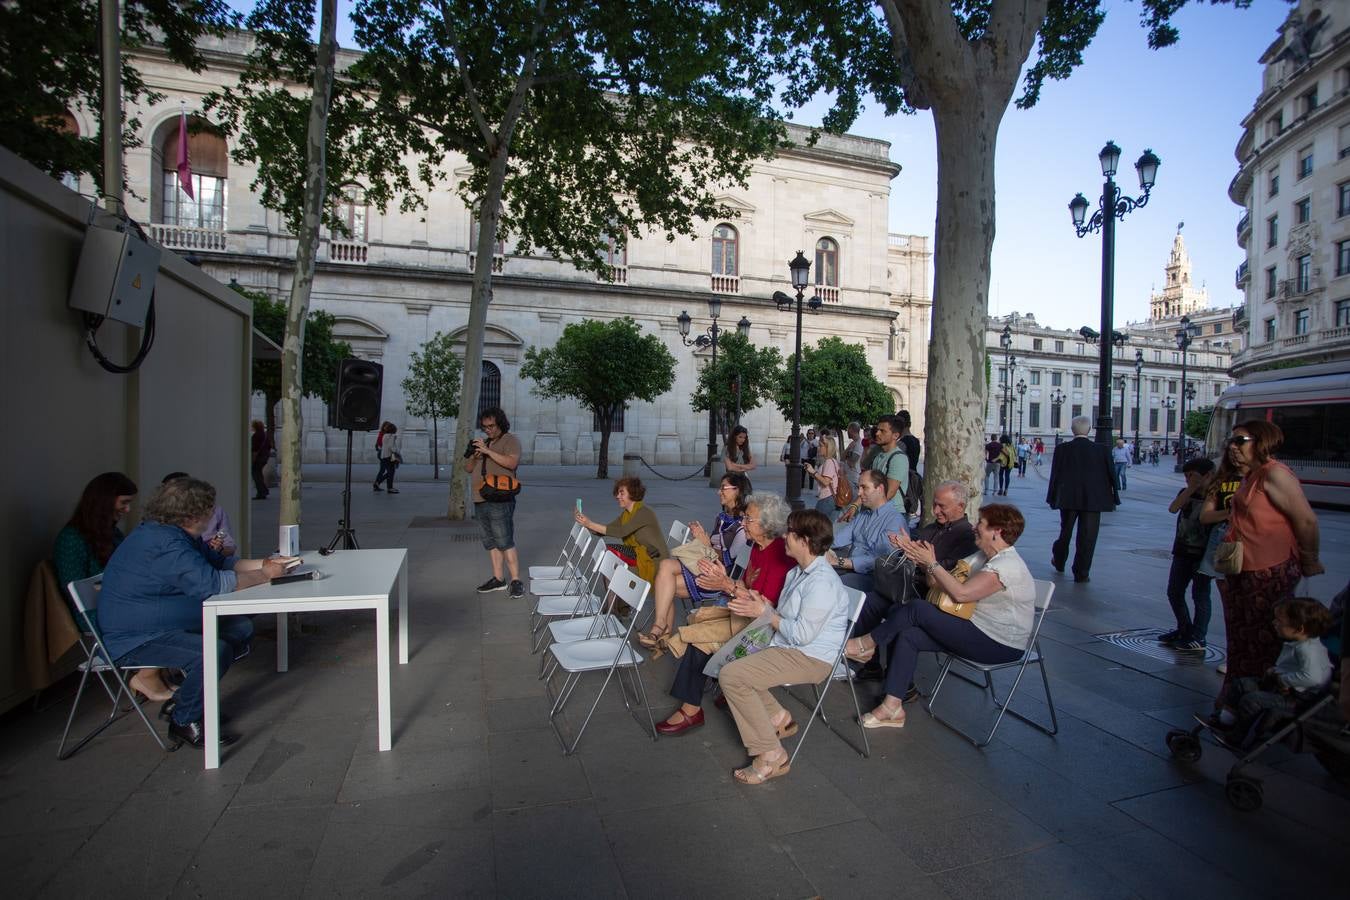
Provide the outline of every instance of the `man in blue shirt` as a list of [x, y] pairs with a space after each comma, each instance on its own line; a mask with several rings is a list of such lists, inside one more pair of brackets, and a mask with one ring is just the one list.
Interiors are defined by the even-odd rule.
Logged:
[[[105, 569], [98, 604], [99, 625], [108, 650], [120, 664], [182, 669], [186, 678], [172, 701], [169, 738], [199, 746], [203, 745], [203, 687], [202, 602], [210, 596], [261, 584], [286, 572], [279, 560], [244, 560], [219, 555], [202, 543], [201, 536], [215, 509], [215, 488], [193, 478], [178, 478], [161, 485], [146, 504], [145, 521], [120, 544]], [[252, 620], [243, 616], [222, 618], [217, 650], [221, 676], [233, 661], [247, 652], [253, 634]], [[222, 744], [235, 739], [222, 736]]]
[[845, 585], [867, 592], [872, 590], [872, 572], [879, 558], [883, 558], [894, 550], [887, 535], [898, 533], [908, 536], [906, 517], [887, 497], [888, 488], [886, 476], [878, 469], [861, 472], [858, 488], [860, 507], [858, 512], [849, 522], [836, 525], [834, 533], [836, 566], [844, 571], [840, 578]]

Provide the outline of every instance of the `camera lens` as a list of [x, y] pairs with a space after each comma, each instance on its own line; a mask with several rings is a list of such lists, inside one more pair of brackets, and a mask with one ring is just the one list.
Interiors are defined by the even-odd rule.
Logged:
[[475, 449], [471, 443], [466, 449], [462, 457], [465, 459], [471, 458], [475, 453]]

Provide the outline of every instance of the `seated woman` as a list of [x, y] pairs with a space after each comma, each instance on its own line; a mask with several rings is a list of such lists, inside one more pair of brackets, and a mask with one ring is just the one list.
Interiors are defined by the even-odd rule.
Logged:
[[[159, 486], [146, 505], [143, 523], [124, 540], [107, 563], [99, 600], [99, 621], [108, 650], [123, 665], [154, 665], [182, 669], [185, 677], [174, 702], [168, 731], [171, 738], [197, 746], [203, 745], [203, 689], [202, 602], [211, 596], [257, 585], [285, 573], [282, 561], [223, 557], [206, 548], [200, 539], [215, 506], [215, 488], [193, 478], [177, 478]], [[249, 651], [254, 626], [248, 616], [222, 617], [217, 648], [219, 672], [223, 675], [233, 661]], [[221, 744], [235, 740], [222, 735]]]
[[[786, 502], [776, 494], [760, 492], [747, 497], [743, 526], [751, 545], [750, 560], [741, 579], [735, 580], [718, 564], [706, 559], [702, 564], [697, 581], [700, 589], [737, 597], [749, 597], [753, 591], [776, 607], [787, 575], [797, 564], [787, 553], [783, 537], [790, 510]], [[704, 724], [701, 706], [705, 683], [704, 669], [711, 655], [727, 640], [749, 624], [748, 619], [723, 617], [706, 622], [696, 612], [690, 619], [690, 625], [662, 644], [681, 659], [670, 694], [683, 702], [681, 706], [656, 728], [662, 734], [673, 735]], [[710, 632], [715, 632], [718, 637], [710, 640]]]
[[[53, 555], [55, 574], [63, 595], [68, 583], [102, 574], [112, 554], [125, 538], [117, 524], [129, 511], [139, 488], [130, 478], [119, 472], [107, 472], [97, 476], [86, 485], [70, 521], [57, 534]], [[129, 683], [131, 689], [156, 702], [166, 701], [173, 696], [173, 689], [164, 679], [161, 670], [143, 669], [136, 671]], [[80, 629], [84, 626], [72, 606], [72, 612]], [[96, 611], [92, 617], [97, 624]]]
[[[721, 507], [710, 535], [697, 520], [690, 523], [692, 537], [717, 552], [723, 572], [730, 572], [736, 556], [748, 543], [742, 524], [746, 500], [752, 490], [749, 479], [743, 474], [731, 472], [722, 476], [718, 491]], [[692, 571], [676, 558], [668, 558], [657, 569], [653, 589], [654, 618], [651, 629], [647, 634], [639, 635], [639, 641], [645, 648], [655, 648], [661, 637], [674, 629], [675, 597], [690, 599], [694, 604], [710, 603], [725, 603], [725, 597], [698, 584], [698, 573]]]
[[656, 575], [658, 563], [664, 561], [669, 553], [665, 537], [655, 513], [642, 503], [646, 489], [638, 477], [623, 477], [614, 482], [613, 494], [621, 511], [618, 518], [607, 524], [600, 524], [588, 518], [578, 509], [574, 510], [574, 520], [595, 534], [620, 539], [630, 553], [621, 555], [644, 581], [652, 582]]
[[972, 571], [967, 581], [962, 583], [938, 562], [932, 544], [900, 537], [897, 544], [906, 556], [928, 572], [928, 585], [942, 588], [957, 603], [976, 602], [972, 617], [968, 620], [947, 613], [931, 603], [921, 601], [892, 605], [885, 620], [869, 634], [848, 641], [846, 655], [864, 663], [874, 655], [878, 645], [892, 644], [885, 681], [886, 693], [878, 707], [862, 717], [866, 728], [903, 727], [906, 719], [901, 700], [912, 681], [919, 652], [951, 652], [980, 663], [995, 664], [1017, 661], [1025, 649], [1034, 618], [1036, 590], [1031, 573], [1013, 545], [1026, 527], [1024, 517], [1015, 506], [1004, 504], [982, 506], [976, 530], [977, 553], [965, 559]]
[[776, 608], [763, 596], [753, 592], [733, 598], [728, 607], [733, 613], [753, 619], [771, 610], [770, 623], [776, 632], [767, 648], [725, 665], [718, 678], [743, 742], [752, 759], [750, 765], [733, 773], [738, 782], [755, 785], [788, 773], [788, 757], [779, 740], [794, 730], [791, 715], [776, 702], [770, 689], [786, 683], [817, 683], [830, 676], [838, 649], [847, 632], [850, 602], [846, 590], [824, 556], [833, 540], [829, 518], [814, 510], [797, 510], [789, 515], [785, 540], [787, 551], [798, 567], [789, 573]]
[[724, 468], [726, 472], [743, 474], [758, 468], [751, 452], [747, 429], [743, 426], [738, 425], [733, 428], [724, 451]]

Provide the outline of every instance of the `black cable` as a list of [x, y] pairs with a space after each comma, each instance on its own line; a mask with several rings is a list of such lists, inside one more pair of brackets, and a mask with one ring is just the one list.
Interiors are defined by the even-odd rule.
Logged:
[[[141, 344], [138, 351], [131, 361], [125, 365], [115, 363], [102, 353], [97, 344], [96, 333], [107, 317], [94, 313], [84, 313], [86, 345], [95, 359], [104, 370], [116, 374], [127, 374], [138, 369], [145, 359], [153, 345], [155, 336], [155, 289], [152, 290], [147, 309]], [[138, 223], [126, 216], [121, 218], [125, 225], [134, 231], [141, 240], [148, 243], [148, 238]]]

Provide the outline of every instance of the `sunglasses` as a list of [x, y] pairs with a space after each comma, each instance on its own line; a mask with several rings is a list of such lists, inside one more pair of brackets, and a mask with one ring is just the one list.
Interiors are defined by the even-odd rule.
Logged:
[[1249, 435], [1235, 435], [1229, 438], [1228, 443], [1230, 445], [1241, 446], [1255, 440], [1255, 438]]

